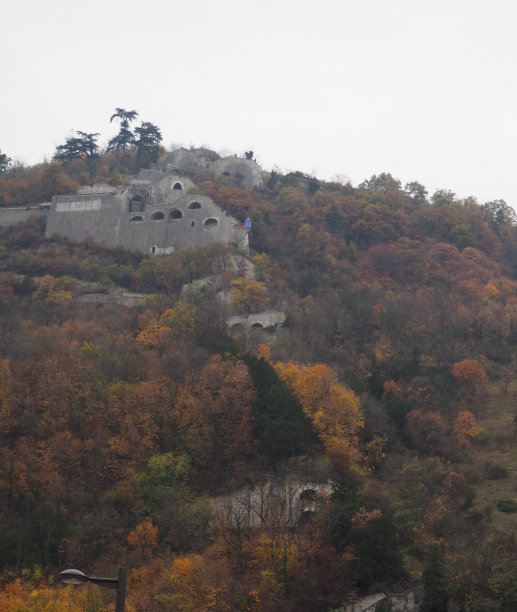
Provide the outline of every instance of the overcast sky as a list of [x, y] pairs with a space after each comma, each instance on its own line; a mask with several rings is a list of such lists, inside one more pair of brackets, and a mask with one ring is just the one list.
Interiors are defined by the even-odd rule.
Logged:
[[153, 122], [162, 130], [165, 145], [203, 146], [238, 155], [251, 148], [265, 169], [298, 170], [326, 179], [344, 175], [355, 185], [375, 174], [388, 171], [404, 183], [417, 179], [432, 193], [438, 187], [453, 190], [458, 197], [475, 196], [481, 202], [501, 198], [517, 208], [516, 154], [517, 116], [517, 0], [144, 0], [20, 0], [2, 3], [0, 10], [0, 151], [29, 165], [48, 159], [73, 131], [100, 132], [102, 145], [116, 133], [116, 125], [108, 123], [115, 106], [138, 111], [141, 120]]

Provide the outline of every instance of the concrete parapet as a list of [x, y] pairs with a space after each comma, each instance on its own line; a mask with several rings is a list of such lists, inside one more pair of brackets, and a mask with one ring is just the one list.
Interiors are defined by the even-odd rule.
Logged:
[[17, 224], [18, 223], [27, 221], [30, 217], [36, 214], [47, 218], [49, 211], [46, 206], [50, 207], [50, 203], [46, 205], [44, 204], [37, 206], [33, 206], [24, 208], [18, 207], [0, 208], [0, 227], [9, 227]]
[[137, 307], [146, 296], [144, 294], [132, 293], [107, 294], [97, 293], [93, 293], [91, 294], [86, 294], [75, 297], [76, 301], [83, 303], [117, 304], [132, 308]]

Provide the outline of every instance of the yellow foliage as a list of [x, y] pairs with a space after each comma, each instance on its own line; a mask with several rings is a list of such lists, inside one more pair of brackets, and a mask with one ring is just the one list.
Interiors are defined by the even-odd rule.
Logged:
[[[52, 589], [45, 586], [36, 589], [24, 587], [19, 579], [11, 583], [7, 584], [2, 592], [0, 592], [0, 608], [1, 612], [83, 612], [88, 605], [85, 599], [87, 596], [82, 589], [76, 590], [72, 588], [56, 588]], [[100, 612], [106, 612], [105, 608], [95, 607]]]
[[146, 348], [163, 350], [169, 342], [173, 335], [170, 327], [164, 324], [148, 310], [144, 314], [139, 316], [139, 322], [142, 329], [141, 330], [137, 337], [138, 341], [142, 343]]
[[389, 338], [385, 336], [381, 336], [381, 337], [376, 343], [374, 348], [374, 352], [375, 362], [379, 363], [384, 361], [392, 355], [392, 349], [391, 342]]
[[501, 293], [498, 288], [491, 283], [487, 283], [484, 288], [485, 290], [486, 297], [489, 299], [498, 299], [501, 297]]
[[169, 327], [174, 335], [177, 335], [181, 333], [188, 334], [194, 334], [196, 327], [196, 311], [194, 306], [184, 301], [179, 301], [173, 309], [169, 308], [160, 316], [159, 320], [160, 324]]
[[275, 368], [280, 377], [285, 380], [301, 401], [304, 411], [313, 418], [314, 425], [329, 455], [349, 465], [356, 457], [358, 452], [358, 432], [364, 425], [364, 417], [361, 411], [359, 399], [352, 390], [340, 383], [336, 373], [325, 364], [316, 364], [312, 366], [302, 366], [292, 363], [277, 363]]
[[267, 302], [267, 289], [266, 284], [246, 277], [236, 279], [232, 282], [230, 291], [231, 305], [237, 308], [243, 307], [250, 313], [256, 310]]

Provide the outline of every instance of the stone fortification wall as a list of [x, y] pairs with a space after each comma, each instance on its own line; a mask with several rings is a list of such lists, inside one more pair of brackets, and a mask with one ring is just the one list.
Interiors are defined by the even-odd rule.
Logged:
[[[45, 217], [47, 217], [49, 210], [43, 206], [35, 206], [24, 208], [16, 207], [8, 208], [0, 208], [0, 227], [7, 227], [15, 225], [20, 222], [25, 222], [32, 216], [35, 214]], [[50, 204], [46, 205], [50, 208]]]
[[6, 227], [25, 221], [34, 213], [47, 217], [46, 235], [60, 234], [76, 241], [89, 237], [105, 246], [121, 246], [132, 249], [138, 249], [145, 253], [165, 254], [177, 249], [199, 246], [207, 246], [217, 241], [234, 244], [244, 250], [248, 250], [248, 235], [238, 220], [228, 215], [209, 197], [196, 194], [196, 185], [177, 171], [209, 170], [219, 174], [231, 175], [239, 186], [262, 187], [262, 171], [255, 161], [233, 157], [222, 158], [216, 153], [207, 149], [179, 149], [164, 156], [150, 170], [143, 170], [125, 186], [117, 187], [104, 183], [80, 187], [76, 195], [54, 196], [52, 203], [23, 208], [0, 208], [0, 226]]
[[228, 175], [233, 177], [238, 185], [243, 187], [258, 188], [263, 186], [262, 168], [254, 161], [233, 156], [222, 158], [216, 153], [207, 149], [197, 149], [189, 150], [180, 148], [162, 157], [155, 165], [155, 169], [170, 173], [177, 171], [184, 171], [207, 170], [220, 175]]
[[217, 174], [233, 176], [239, 186], [245, 186], [253, 188], [261, 188], [263, 184], [262, 170], [258, 164], [252, 160], [244, 159], [236, 157], [223, 158], [212, 163], [210, 169]]
[[124, 187], [113, 191], [102, 190], [102, 186], [90, 188], [75, 195], [54, 197], [47, 224], [46, 235], [61, 234], [77, 241], [90, 237], [101, 244], [137, 249], [145, 253], [165, 254], [174, 250], [198, 246], [207, 246], [215, 242], [235, 243], [241, 249], [248, 250], [248, 236], [236, 219], [228, 215], [207, 196], [191, 193], [196, 186], [187, 178], [158, 171], [144, 171]]

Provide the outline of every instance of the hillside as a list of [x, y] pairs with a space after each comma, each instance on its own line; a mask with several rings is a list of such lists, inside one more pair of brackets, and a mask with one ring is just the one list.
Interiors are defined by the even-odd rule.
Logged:
[[[517, 316], [517, 230], [515, 212], [501, 200], [482, 204], [441, 190], [429, 197], [422, 184], [402, 185], [388, 174], [373, 177], [355, 189], [349, 184], [327, 183], [301, 173], [268, 175], [262, 188], [239, 187], [235, 178], [199, 170], [185, 174], [209, 197], [234, 218], [254, 221], [249, 240], [254, 279], [242, 276], [235, 244], [188, 248], [161, 257], [46, 235], [42, 218], [0, 231], [0, 552], [1, 604], [10, 610], [113, 609], [110, 592], [58, 589], [51, 581], [60, 570], [73, 566], [93, 575], [111, 575], [120, 564], [130, 568], [127, 610], [332, 610], [369, 592], [399, 592], [419, 584], [437, 543], [446, 567], [450, 600], [461, 610], [506, 610], [517, 609], [515, 532], [517, 516], [515, 437]], [[229, 316], [259, 312], [269, 308], [286, 313], [286, 323], [275, 331], [243, 327], [230, 331]], [[120, 287], [148, 295], [137, 308], [78, 301], [92, 286], [97, 293]], [[64, 194], [80, 174], [76, 159], [72, 175], [66, 165], [51, 164], [39, 174], [44, 185], [51, 165]], [[0, 192], [13, 194], [21, 169], [0, 178]], [[103, 156], [99, 165], [109, 175], [109, 162]], [[185, 285], [209, 277], [209, 284]]]

